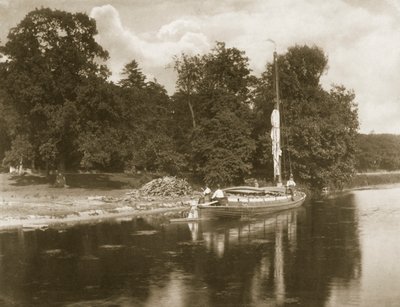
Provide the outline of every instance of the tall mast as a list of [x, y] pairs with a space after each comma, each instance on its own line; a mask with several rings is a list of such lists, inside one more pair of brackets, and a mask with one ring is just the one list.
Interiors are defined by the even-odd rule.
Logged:
[[279, 86], [278, 63], [278, 58], [277, 53], [278, 52], [274, 51], [273, 55], [275, 75], [275, 108], [273, 116], [275, 117], [273, 125], [272, 132], [273, 143], [274, 165], [274, 179], [277, 183], [277, 187], [282, 185], [281, 166], [281, 157], [280, 134], [280, 117], [279, 113], [280, 105]]
[[277, 53], [278, 52], [274, 51], [273, 56], [274, 61], [275, 77], [275, 92], [276, 96], [275, 107], [279, 112], [280, 103], [279, 88], [279, 83], [278, 68], [278, 64]]

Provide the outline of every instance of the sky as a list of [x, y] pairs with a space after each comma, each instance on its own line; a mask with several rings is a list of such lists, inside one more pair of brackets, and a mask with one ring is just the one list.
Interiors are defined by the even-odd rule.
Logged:
[[214, 47], [216, 41], [223, 41], [229, 46], [245, 51], [250, 60], [250, 66], [254, 74], [258, 76], [264, 71], [267, 63], [272, 61], [274, 46], [268, 39], [275, 40], [277, 53], [285, 53], [288, 47], [307, 44], [321, 47], [329, 58], [328, 69], [321, 79], [324, 88], [329, 90], [332, 84], [340, 84], [355, 91], [359, 111], [360, 133], [400, 133], [400, 0], [225, 0], [107, 0], [0, 0], [0, 40], [3, 45], [6, 41], [9, 29], [17, 25], [28, 12], [36, 8], [47, 7], [74, 12], [84, 12], [96, 20], [98, 29], [97, 41], [109, 52], [108, 66], [113, 73], [112, 78], [116, 82], [124, 65], [135, 59], [149, 80], [155, 79], [166, 87], [169, 93], [174, 93], [176, 76], [173, 70], [173, 57], [183, 53], [190, 54], [207, 53]]

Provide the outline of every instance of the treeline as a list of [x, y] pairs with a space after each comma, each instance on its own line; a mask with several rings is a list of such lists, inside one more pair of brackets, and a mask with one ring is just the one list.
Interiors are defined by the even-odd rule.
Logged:
[[384, 134], [360, 134], [357, 139], [358, 143], [357, 162], [357, 168], [360, 172], [381, 170], [392, 171], [400, 169], [400, 135]]
[[[22, 164], [36, 168], [64, 169], [137, 170], [160, 171], [172, 174], [190, 172], [210, 184], [238, 184], [253, 173], [262, 173], [265, 180], [272, 180], [273, 174], [270, 132], [270, 115], [274, 107], [275, 97], [274, 69], [270, 62], [261, 77], [254, 76], [249, 67], [249, 60], [243, 51], [220, 42], [207, 54], [194, 56], [183, 54], [174, 58], [177, 75], [176, 92], [170, 97], [161, 84], [146, 79], [134, 58], [124, 67], [121, 80], [116, 84], [108, 80], [110, 73], [105, 64], [109, 54], [93, 39], [97, 33], [95, 21], [84, 14], [76, 14], [48, 9], [38, 9], [31, 12], [14, 28], [10, 30], [7, 41], [0, 49], [3, 59], [0, 65], [0, 155], [4, 166]], [[354, 93], [341, 86], [333, 86], [329, 92], [321, 88], [320, 77], [327, 70], [328, 58], [318, 46], [295, 45], [278, 57], [282, 122], [283, 164], [284, 178], [292, 171], [298, 180], [318, 188], [325, 186], [340, 187], [350, 179], [355, 170], [356, 138], [358, 126], [357, 107], [354, 102]]]

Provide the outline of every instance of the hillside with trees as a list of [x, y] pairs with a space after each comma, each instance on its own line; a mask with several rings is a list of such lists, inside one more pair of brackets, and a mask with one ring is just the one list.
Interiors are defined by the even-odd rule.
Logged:
[[370, 171], [392, 171], [400, 169], [400, 135], [384, 134], [359, 134], [357, 140], [358, 144], [357, 161], [357, 170], [361, 172]]
[[[67, 170], [156, 171], [172, 174], [190, 173], [211, 185], [225, 185], [242, 183], [247, 177], [257, 174], [269, 182], [273, 179], [270, 132], [270, 115], [275, 102], [274, 85], [275, 78], [271, 62], [260, 78], [253, 75], [245, 52], [219, 41], [209, 53], [201, 55], [177, 55], [174, 60], [177, 75], [176, 92], [169, 96], [162, 84], [147, 80], [135, 58], [124, 66], [121, 80], [116, 84], [109, 80], [110, 73], [105, 63], [109, 55], [94, 39], [97, 32], [95, 21], [82, 13], [71, 13], [43, 8], [32, 11], [14, 28], [10, 30], [7, 41], [0, 49], [4, 61], [0, 62], [0, 156], [5, 166], [22, 164], [26, 167], [63, 171]], [[297, 45], [278, 57], [283, 123], [284, 178], [292, 171], [298, 180], [318, 189], [325, 186], [342, 187], [355, 173], [358, 122], [357, 107], [354, 101], [354, 93], [341, 86], [334, 86], [329, 92], [321, 87], [320, 78], [328, 66], [328, 59], [323, 50], [315, 46]]]

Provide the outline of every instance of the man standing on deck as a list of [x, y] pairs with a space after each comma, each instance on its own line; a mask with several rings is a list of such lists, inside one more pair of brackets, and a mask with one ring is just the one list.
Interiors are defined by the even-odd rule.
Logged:
[[212, 200], [216, 200], [218, 201], [218, 205], [225, 205], [224, 200], [225, 200], [225, 196], [224, 193], [220, 187], [219, 183], [217, 189], [214, 193], [212, 197]]
[[211, 190], [207, 185], [204, 191], [203, 190], [204, 199], [206, 203], [211, 201], [211, 196], [210, 198], [211, 192]]
[[293, 201], [294, 199], [294, 191], [296, 184], [293, 178], [293, 174], [290, 174], [289, 180], [287, 182], [286, 186], [290, 193], [292, 198]]

